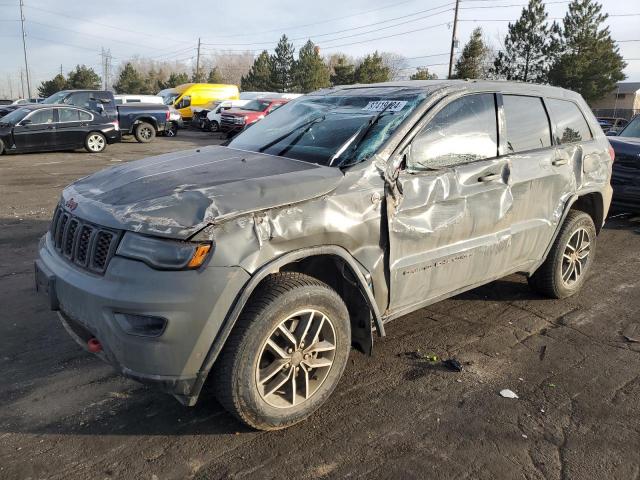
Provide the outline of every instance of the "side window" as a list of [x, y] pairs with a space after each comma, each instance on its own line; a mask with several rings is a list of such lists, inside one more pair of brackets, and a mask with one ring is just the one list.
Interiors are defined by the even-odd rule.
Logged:
[[429, 123], [414, 139], [411, 147], [408, 167], [418, 169], [446, 167], [494, 157], [497, 157], [497, 120], [494, 94], [475, 94], [465, 96], [453, 101], [440, 110]]
[[94, 118], [93, 117], [90, 113], [82, 111], [78, 111], [79, 115], [80, 121], [90, 121]]
[[65, 103], [86, 108], [90, 107], [89, 106], [89, 99], [90, 95], [89, 92], [77, 92], [72, 94], [66, 99]]
[[58, 111], [59, 118], [59, 122], [74, 122], [79, 120], [79, 114], [77, 109], [67, 108], [59, 108]]
[[588, 140], [592, 139], [592, 134], [582, 112], [577, 105], [570, 101], [554, 99], [547, 99], [546, 102], [548, 106], [552, 119], [555, 123], [556, 135], [556, 143], [563, 144]]
[[28, 119], [31, 120], [31, 125], [46, 124], [53, 123], [54, 119], [53, 114], [53, 109], [41, 109], [43, 110], [38, 110], [29, 116]]
[[506, 136], [507, 154], [542, 148], [551, 147], [551, 132], [548, 118], [541, 99], [536, 97], [513, 95], [503, 95], [503, 104], [506, 126]]

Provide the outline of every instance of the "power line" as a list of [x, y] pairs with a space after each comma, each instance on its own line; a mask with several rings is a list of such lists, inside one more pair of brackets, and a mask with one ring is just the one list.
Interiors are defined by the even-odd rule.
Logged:
[[[376, 30], [379, 30], [390, 28], [408, 23], [417, 21], [439, 15], [451, 11], [453, 3], [448, 3], [443, 5], [415, 12], [390, 19], [385, 20], [363, 25], [357, 27], [318, 34], [304, 36], [290, 39], [292, 41], [296, 41], [305, 40], [311, 37], [315, 39], [322, 37], [351, 31], [387, 23], [393, 21], [415, 16], [420, 14], [437, 10], [441, 8], [448, 7], [446, 10], [417, 18], [414, 18], [408, 21], [402, 22], [395, 25], [380, 28]], [[203, 45], [214, 46], [222, 46], [227, 45], [232, 46], [271, 45], [278, 43], [276, 41], [262, 42], [238, 43], [209, 43], [203, 42]], [[362, 32], [350, 36], [327, 40], [330, 41], [337, 40], [343, 38], [347, 38], [368, 33], [371, 32]]]

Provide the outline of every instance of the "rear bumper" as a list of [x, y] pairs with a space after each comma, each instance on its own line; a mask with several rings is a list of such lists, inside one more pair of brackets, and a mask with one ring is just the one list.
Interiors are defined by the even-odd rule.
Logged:
[[[36, 261], [36, 288], [47, 298], [51, 309], [59, 312], [61, 321], [70, 334], [83, 348], [88, 350], [87, 340], [94, 338], [100, 342], [103, 350], [96, 354], [123, 375], [145, 383], [153, 384], [162, 390], [172, 394], [185, 404], [194, 404], [199, 392], [194, 391], [194, 385], [205, 358], [233, 302], [248, 280], [250, 276], [240, 267], [208, 267], [192, 271], [160, 271], [152, 269], [143, 263], [116, 256], [111, 260], [104, 276], [93, 274], [78, 267], [63, 258], [54, 248], [47, 233], [40, 242], [39, 257]], [[164, 318], [168, 321], [161, 335], [153, 337], [136, 335], [125, 331], [115, 314], [145, 315]]]
[[105, 136], [107, 140], [107, 144], [112, 144], [121, 142], [122, 138], [122, 133], [118, 130], [113, 129], [115, 130], [105, 132]]

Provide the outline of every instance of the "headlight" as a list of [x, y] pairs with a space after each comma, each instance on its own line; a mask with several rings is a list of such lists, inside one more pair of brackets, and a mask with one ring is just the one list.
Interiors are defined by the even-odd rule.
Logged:
[[126, 232], [116, 251], [116, 255], [142, 261], [153, 268], [175, 270], [199, 268], [205, 261], [212, 249], [211, 243], [197, 242], [187, 242], [171, 240], [141, 235], [131, 232]]

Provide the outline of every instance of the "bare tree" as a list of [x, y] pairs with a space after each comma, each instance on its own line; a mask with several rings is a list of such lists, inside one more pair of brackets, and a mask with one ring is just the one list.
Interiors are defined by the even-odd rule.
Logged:
[[407, 77], [406, 70], [408, 63], [406, 57], [396, 53], [392, 52], [381, 52], [380, 55], [382, 59], [384, 65], [389, 68], [390, 74], [390, 80], [396, 80], [401, 79]]

